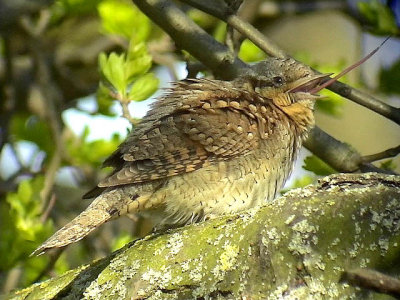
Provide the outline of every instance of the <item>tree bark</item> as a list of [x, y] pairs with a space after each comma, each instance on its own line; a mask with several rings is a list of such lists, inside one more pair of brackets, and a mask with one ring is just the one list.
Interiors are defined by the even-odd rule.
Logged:
[[398, 276], [400, 272], [400, 176], [371, 173], [358, 174], [335, 174], [319, 180], [317, 184], [288, 192], [271, 203], [241, 213], [187, 226], [160, 234], [150, 235], [143, 239], [134, 241], [103, 259], [70, 271], [61, 276], [32, 286], [10, 295], [5, 299], [206, 299], [280, 299], [284, 297], [291, 299], [340, 299], [373, 297], [372, 291], [356, 288], [340, 281], [343, 271], [358, 268], [372, 268], [393, 276]]

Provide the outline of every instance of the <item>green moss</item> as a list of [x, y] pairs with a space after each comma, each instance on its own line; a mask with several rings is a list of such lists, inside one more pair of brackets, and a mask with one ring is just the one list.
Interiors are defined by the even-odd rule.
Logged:
[[[245, 296], [254, 299], [279, 299], [283, 295], [293, 298], [333, 299], [358, 297], [361, 291], [339, 281], [343, 270], [362, 266], [398, 273], [400, 236], [399, 232], [400, 206], [400, 178], [391, 176], [366, 174], [362, 175], [336, 175], [323, 180], [317, 185], [289, 192], [282, 197], [267, 205], [238, 214], [224, 217], [170, 231], [162, 235], [151, 235], [142, 240], [131, 243], [100, 263], [89, 266], [87, 273], [76, 270], [63, 276], [19, 292], [11, 299], [23, 299], [26, 295], [32, 299], [50, 299], [64, 288], [64, 294], [86, 299], [189, 299], [199, 297], [209, 297], [223, 299], [235, 299]], [[349, 183], [354, 176], [356, 184]]]

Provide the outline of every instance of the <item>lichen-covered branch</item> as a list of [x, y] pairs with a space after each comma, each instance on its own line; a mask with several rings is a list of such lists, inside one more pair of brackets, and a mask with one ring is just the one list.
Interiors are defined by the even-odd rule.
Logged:
[[337, 174], [322, 179], [315, 185], [291, 191], [270, 204], [241, 213], [169, 231], [163, 234], [151, 235], [144, 239], [133, 242], [104, 259], [68, 272], [61, 276], [9, 295], [7, 299], [187, 299], [214, 297], [220, 299], [277, 299], [285, 295], [293, 299], [347, 299], [351, 297], [367, 297], [371, 291], [353, 287], [340, 281], [343, 271], [362, 267], [376, 269], [393, 276], [399, 276], [400, 218], [400, 176], [372, 173], [359, 174]]

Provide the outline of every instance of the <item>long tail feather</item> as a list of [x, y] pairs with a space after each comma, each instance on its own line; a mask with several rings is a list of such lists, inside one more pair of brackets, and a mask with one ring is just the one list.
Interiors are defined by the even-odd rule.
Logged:
[[[63, 247], [80, 240], [86, 236], [98, 227], [112, 218], [125, 214], [129, 209], [129, 204], [135, 201], [129, 197], [127, 200], [122, 191], [118, 190], [111, 190], [100, 195], [90, 204], [88, 208], [54, 234], [30, 255], [39, 255], [50, 249], [55, 248]], [[134, 199], [138, 197], [137, 195]]]
[[55, 233], [30, 255], [30, 256], [43, 254], [47, 250], [54, 248], [57, 248], [69, 245], [70, 244], [79, 241], [95, 229], [112, 218], [112, 215], [103, 209], [97, 209], [91, 205], [84, 211], [70, 222]]

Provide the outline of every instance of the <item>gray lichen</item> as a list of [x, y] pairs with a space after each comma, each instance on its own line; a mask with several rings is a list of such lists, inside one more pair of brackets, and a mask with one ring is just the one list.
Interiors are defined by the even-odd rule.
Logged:
[[341, 174], [323, 178], [318, 184], [291, 191], [267, 205], [238, 214], [188, 226], [156, 236], [149, 236], [142, 240], [133, 242], [103, 261], [70, 272], [60, 277], [33, 286], [9, 296], [9, 299], [46, 299], [63, 298], [106, 299], [194, 299], [198, 297], [218, 299], [322, 299], [356, 298], [361, 295], [366, 296], [366, 292], [339, 281], [342, 273], [345, 269], [356, 267], [377, 268], [399, 276], [400, 214], [400, 177], [372, 174]]

